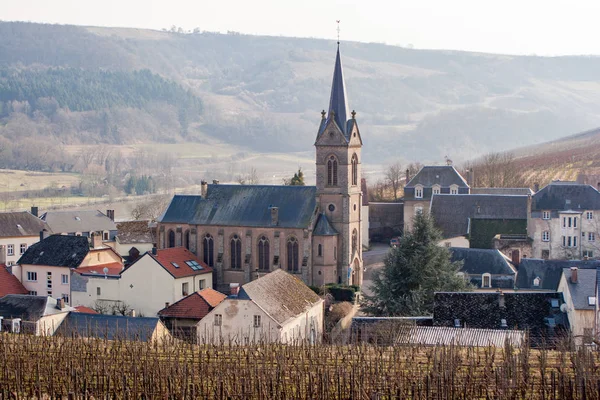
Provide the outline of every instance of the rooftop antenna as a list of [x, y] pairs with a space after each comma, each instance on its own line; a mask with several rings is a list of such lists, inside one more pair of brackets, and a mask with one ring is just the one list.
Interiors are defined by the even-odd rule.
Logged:
[[339, 46], [340, 42], [340, 20], [336, 20], [337, 26], [337, 43]]

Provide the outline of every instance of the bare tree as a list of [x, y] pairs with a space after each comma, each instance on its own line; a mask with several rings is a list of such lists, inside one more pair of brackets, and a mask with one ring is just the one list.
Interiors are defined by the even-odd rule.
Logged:
[[390, 165], [387, 169], [385, 175], [385, 179], [392, 191], [395, 200], [397, 200], [399, 192], [402, 187], [402, 183], [403, 173], [401, 164], [398, 162]]
[[525, 181], [523, 175], [515, 161], [514, 154], [510, 153], [490, 153], [485, 155], [480, 159], [466, 165], [466, 167], [474, 176], [474, 180], [471, 184], [478, 187], [521, 187], [525, 186]]
[[170, 199], [168, 195], [157, 195], [150, 198], [144, 201], [138, 203], [133, 207], [131, 211], [131, 215], [132, 219], [137, 220], [155, 220], [159, 217], [169, 204]]

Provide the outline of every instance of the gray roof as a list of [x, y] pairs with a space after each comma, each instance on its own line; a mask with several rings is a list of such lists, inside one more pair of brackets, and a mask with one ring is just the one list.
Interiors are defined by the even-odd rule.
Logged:
[[51, 235], [43, 240], [30, 246], [18, 261], [18, 264], [57, 266], [73, 268], [77, 268], [81, 263], [90, 250], [88, 239], [82, 236], [56, 235]]
[[[520, 289], [539, 289], [557, 291], [564, 268], [569, 268], [575, 266], [581, 269], [595, 269], [600, 267], [600, 261], [590, 260], [547, 260], [526, 258], [528, 259], [522, 259], [518, 267], [517, 274], [517, 278], [515, 282], [515, 286]], [[540, 277], [540, 286], [533, 286], [533, 282], [536, 277]]]
[[52, 232], [57, 233], [94, 232], [97, 231], [114, 231], [117, 229], [114, 221], [100, 211], [96, 210], [68, 210], [64, 211], [49, 211], [43, 214], [40, 218], [46, 221]]
[[313, 235], [318, 236], [329, 236], [338, 235], [338, 233], [335, 229], [330, 223], [328, 219], [324, 213], [321, 213], [318, 218], [317, 222], [313, 231]]
[[452, 185], [456, 185], [460, 187], [468, 187], [467, 183], [464, 179], [453, 166], [424, 166], [406, 185], [406, 187], [413, 187], [418, 184], [419, 184], [425, 187], [430, 187], [436, 184], [442, 187], [449, 187]]
[[299, 279], [281, 269], [276, 270], [242, 286], [238, 295], [238, 299], [243, 300], [251, 300], [261, 308], [277, 322], [281, 325], [303, 313], [319, 302], [323, 300]]
[[528, 196], [500, 195], [481, 195], [467, 194], [463, 195], [437, 194], [432, 197], [430, 213], [434, 220], [437, 227], [442, 230], [443, 236], [447, 238], [465, 235], [468, 234], [469, 223], [469, 219], [523, 220], [527, 220], [527, 210]]
[[504, 195], [524, 195], [526, 196], [535, 194], [530, 188], [485, 188], [473, 187], [469, 190], [471, 194], [481, 194]]
[[519, 330], [505, 330], [462, 328], [440, 327], [417, 326], [413, 327], [398, 327], [399, 332], [395, 344], [445, 345], [451, 345], [475, 347], [504, 347], [507, 342], [514, 346], [519, 347], [524, 344], [526, 337], [525, 331]]
[[348, 141], [349, 139], [350, 132], [347, 125], [348, 119], [348, 107], [342, 66], [339, 48], [339, 44], [338, 44], [331, 91], [327, 122], [332, 118], [332, 113], [335, 122]]
[[208, 186], [206, 200], [197, 195], [175, 195], [167, 209], [159, 219], [160, 222], [171, 223], [186, 223], [198, 225], [263, 227], [273, 227], [271, 220], [271, 207], [278, 207], [279, 222], [277, 226], [284, 228], [309, 228], [316, 208], [316, 186], [278, 186], [256, 185], [230, 185], [212, 184]]
[[154, 243], [154, 230], [149, 225], [150, 221], [128, 221], [124, 222], [116, 223], [117, 231], [117, 239], [120, 243], [125, 244]]
[[573, 305], [576, 310], [595, 310], [595, 304], [590, 305], [588, 301], [588, 297], [595, 297], [596, 295], [597, 270], [595, 268], [589, 269], [582, 269], [577, 271], [578, 278], [576, 283], [572, 283], [570, 278], [571, 278], [572, 271], [568, 268], [563, 268], [562, 272], [565, 278], [572, 301]]
[[158, 318], [138, 317], [133, 317], [112, 315], [77, 313], [71, 312], [61, 324], [55, 334], [68, 337], [91, 337], [102, 338], [110, 340], [121, 339], [127, 340], [146, 341], [150, 340], [157, 327], [161, 323]]
[[596, 210], [600, 209], [600, 194], [593, 186], [579, 184], [575, 182], [564, 182], [556, 181], [548, 185], [536, 193], [532, 198], [532, 211], [551, 210]]
[[489, 273], [493, 275], [516, 275], [516, 269], [512, 264], [499, 250], [493, 249], [458, 248], [451, 248], [451, 261], [463, 261], [463, 265], [461, 271], [467, 274], [480, 274]]
[[50, 230], [45, 222], [28, 212], [5, 212], [0, 214], [0, 237], [11, 237], [34, 236], [39, 236], [40, 232], [45, 229], [48, 231]]
[[70, 308], [61, 310], [57, 307], [57, 300], [51, 297], [43, 296], [20, 295], [10, 294], [0, 298], [0, 316], [9, 319], [16, 318], [20, 318], [24, 321], [36, 321], [45, 316], [51, 315], [70, 310]]

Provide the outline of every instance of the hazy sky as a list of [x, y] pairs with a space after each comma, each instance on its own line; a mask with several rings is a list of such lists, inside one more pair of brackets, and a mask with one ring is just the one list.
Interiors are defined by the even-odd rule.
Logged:
[[13, 20], [81, 25], [116, 26], [159, 29], [177, 25], [187, 30], [197, 27], [203, 30], [224, 32], [231, 29], [242, 33], [327, 38], [336, 38], [336, 19], [341, 20], [341, 39], [404, 45], [412, 44], [417, 48], [457, 49], [501, 53], [550, 55], [573, 54], [600, 54], [600, 0], [574, 0], [570, 1], [548, 0], [366, 0], [359, 1], [341, 0], [65, 0], [0, 0], [0, 20]]

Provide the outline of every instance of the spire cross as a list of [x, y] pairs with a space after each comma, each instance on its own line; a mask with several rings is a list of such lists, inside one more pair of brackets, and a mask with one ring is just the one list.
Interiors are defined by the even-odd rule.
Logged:
[[336, 20], [337, 26], [337, 43], [339, 46], [340, 42], [340, 20]]

